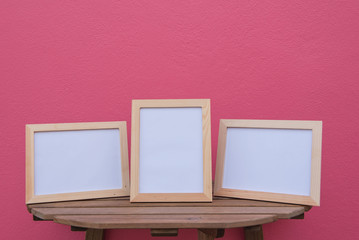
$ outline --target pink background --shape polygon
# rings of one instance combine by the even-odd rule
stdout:
[[[219,118],[323,120],[323,145],[321,206],[313,208],[303,220],[281,220],[275,223],[264,225],[264,239],[348,239],[357,235],[358,199],[358,184],[359,156],[358,152],[359,126],[358,94],[359,88],[359,5],[358,0],[276,1],[163,1],[98,1],[91,0],[65,1],[33,1],[1,0],[0,5],[0,176],[1,197],[0,234],[2,239],[84,239],[84,232],[71,232],[69,227],[49,222],[34,222],[25,207],[25,123],[45,123],[130,120],[131,99],[140,98],[210,98],[212,102],[212,136],[213,160],[215,163]],[[149,230],[109,230],[105,239],[150,239]],[[242,239],[242,229],[229,229],[223,239]],[[193,230],[181,230],[178,239],[195,239],[197,233]]]

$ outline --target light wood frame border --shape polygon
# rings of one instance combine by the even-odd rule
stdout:
[[[133,202],[211,202],[212,198],[211,149],[211,136],[210,99],[157,99],[155,100],[133,100],[132,103],[131,139],[131,182],[130,201]],[[140,126],[140,108],[189,108],[191,107],[202,107],[202,129],[203,133],[202,137],[203,141],[203,193],[139,193],[139,174]]]
[[[321,167],[321,156],[322,134],[322,121],[314,121],[272,120],[237,120],[221,119],[219,129],[218,146],[216,166],[216,172],[214,190],[214,196],[220,196],[242,198],[290,203],[316,206],[320,206],[320,189]],[[227,128],[257,128],[280,129],[307,129],[312,130],[312,143],[311,166],[311,175],[310,196],[295,195],[278,193],[230,189],[222,188],[226,145],[227,133]]]
[[[127,132],[126,121],[118,121],[116,122],[99,122],[77,123],[42,124],[30,124],[26,125],[26,204],[72,200],[89,199],[110,197],[129,196],[129,168],[128,155]],[[98,130],[100,129],[119,129],[120,134],[121,160],[122,182],[122,189],[117,189],[90,191],[66,193],[39,195],[34,195],[34,134],[37,132],[64,131],[91,130]]]

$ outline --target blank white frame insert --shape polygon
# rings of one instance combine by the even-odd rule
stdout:
[[[203,168],[202,123],[202,110],[199,106],[195,108],[144,108],[140,110],[140,170],[139,193],[203,193]]]
[[[290,121],[268,120],[221,120],[217,158],[215,189],[215,195],[292,203],[310,205],[319,205],[320,195],[320,177],[321,143],[322,121]]]
[[[27,134],[27,181],[26,202],[31,203],[72,200],[120,196],[129,195],[128,181],[128,158],[127,143],[126,122],[107,122],[103,123],[79,123],[57,124],[34,124],[26,126]]]

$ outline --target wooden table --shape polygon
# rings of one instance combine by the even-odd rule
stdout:
[[[76,231],[86,231],[86,240],[103,240],[104,229],[145,228],[151,228],[151,236],[177,236],[178,229],[185,228],[193,228],[198,229],[198,240],[210,240],[224,236],[224,228],[231,228],[244,227],[245,240],[263,240],[262,224],[273,222],[279,219],[304,219],[304,212],[310,210],[311,207],[306,206],[248,200],[224,198],[215,197],[212,203],[130,203],[128,198],[116,198],[52,203],[32,204],[27,206],[29,211],[33,216],[34,220],[48,220],[71,226],[71,230]]]

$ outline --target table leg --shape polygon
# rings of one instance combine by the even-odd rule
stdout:
[[[224,236],[224,229],[198,229],[198,240],[212,240],[216,238],[220,238]]]
[[[245,240],[263,240],[263,232],[261,224],[256,226],[246,227],[244,229],[245,236]]]
[[[102,229],[87,229],[86,232],[86,240],[103,240],[103,236],[104,230]]]

